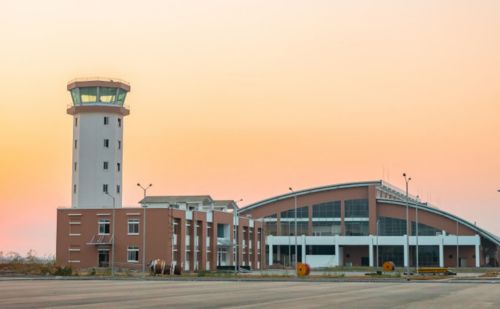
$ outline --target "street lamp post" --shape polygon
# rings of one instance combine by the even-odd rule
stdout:
[[[233,228],[234,232],[233,241],[234,261],[234,267],[235,275],[237,274],[238,270],[238,236],[237,238],[238,232],[239,223],[238,221],[238,226],[237,228],[236,224],[238,220],[239,222],[238,217],[237,208],[238,210],[237,202],[235,202],[235,207],[233,210]],[[238,202],[242,202],[243,201],[242,197]]]
[[[412,178],[411,177],[407,177],[406,173],[402,173],[405,180],[406,186],[406,241],[407,247],[405,251],[407,251],[405,253],[407,257],[406,274],[409,275],[410,253],[409,255],[410,250],[409,241],[409,195],[408,190],[409,182],[410,182]]]
[[[419,232],[418,210],[418,207],[420,203],[419,201],[419,197],[417,194],[417,204],[415,208],[415,212],[416,230],[416,234],[415,232],[416,238],[416,272],[418,275],[419,271],[419,246],[418,242]]]
[[[294,251],[295,249],[294,262],[294,266],[296,269],[297,265],[298,256],[297,245],[297,195],[295,191],[294,191],[292,187],[289,187],[289,189],[293,194],[294,192],[294,230],[295,246]]]
[[[143,234],[143,244],[142,263],[142,272],[145,273],[146,249],[146,221],[147,223],[146,216],[146,210],[147,206],[145,203],[143,207],[144,209],[144,215]],[[147,187],[143,187],[140,183],[137,183],[137,186],[141,188],[143,191],[143,197],[145,200],[147,192],[147,191],[152,185],[153,184],[149,184]]]
[[[106,191],[105,194],[111,197],[113,202],[112,221],[112,252],[111,271],[111,275],[114,276],[115,249],[115,197],[109,194],[110,193]]]
[[[376,225],[376,267],[377,273],[379,270],[379,237],[378,239],[379,233],[379,218],[377,218]],[[338,254],[337,252],[336,254]]]

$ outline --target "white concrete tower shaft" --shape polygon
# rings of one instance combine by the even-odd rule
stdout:
[[[76,80],[69,82],[67,88],[71,95],[73,104],[66,112],[73,116],[73,134],[72,151],[73,155],[72,170],[72,208],[118,208],[122,206],[123,140],[124,117],[129,114],[129,110],[124,104],[126,95],[130,90],[130,85],[126,82],[114,80],[91,79],[87,80]]]

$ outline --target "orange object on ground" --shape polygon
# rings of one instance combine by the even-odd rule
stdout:
[[[395,269],[395,264],[391,261],[386,261],[385,263],[384,261],[383,267],[384,271],[390,272],[388,271],[394,271]]]
[[[310,273],[310,266],[308,264],[304,263],[298,263],[296,267],[297,275],[302,277],[303,276],[308,276]]]

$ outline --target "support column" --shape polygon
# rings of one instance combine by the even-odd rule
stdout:
[[[409,267],[409,263],[408,246],[409,248],[408,244],[409,240],[408,235],[404,235],[405,242],[404,245],[404,267]]]
[[[337,235],[335,235],[335,266],[340,266],[340,251],[339,240],[339,236]]]
[[[480,267],[480,239],[479,235],[476,235],[476,239],[477,239],[475,247],[475,267],[478,268]]]
[[[269,241],[268,244],[269,250],[268,261],[268,265],[271,266],[273,265],[273,247],[271,243]]]
[[[302,244],[302,251],[301,253],[302,257],[301,262],[303,263],[307,263],[306,256],[306,236],[304,235],[301,236]]]
[[[370,267],[374,267],[374,259],[373,242],[373,237],[374,236],[370,235],[369,246],[369,265]]]
[[[439,245],[439,267],[444,267],[444,247],[442,241]]]

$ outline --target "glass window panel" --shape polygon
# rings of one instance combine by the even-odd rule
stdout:
[[[327,202],[313,205],[313,217],[318,218],[340,218],[341,214],[340,213],[340,201],[330,201],[332,202]]]
[[[95,103],[97,100],[97,88],[95,87],[81,87],[83,88],[79,88],[80,95],[80,99],[82,103]]]
[[[112,103],[116,101],[116,98],[117,88],[105,87],[100,87],[99,90],[99,102],[106,103]]]
[[[442,230],[420,223],[419,222],[418,229],[419,227],[418,235],[421,236],[433,236],[440,235],[442,232]],[[414,221],[412,221],[412,235],[415,236],[416,234],[416,222]]]
[[[124,89],[119,88],[118,91],[117,103],[120,103],[118,104],[123,105],[125,100],[126,95],[126,91],[122,90]]]
[[[341,226],[340,222],[314,222],[313,220],[313,236],[327,236],[340,235],[341,230]]]
[[[367,199],[355,199],[353,200],[346,200],[345,203],[345,217],[348,218],[369,218],[368,201]]]
[[[345,221],[346,235],[349,236],[367,236],[368,234],[368,221],[347,221],[346,223]]]
[[[71,92],[73,103],[74,105],[78,105],[80,104],[80,100],[78,92],[79,89],[77,88],[75,88],[71,90]]]
[[[308,208],[306,205],[305,207],[297,208],[297,218],[308,218]],[[286,211],[281,212],[281,218],[295,218],[295,209],[291,209]]]
[[[378,234],[382,236],[401,236],[406,234],[406,220],[402,219],[387,217],[379,217],[378,226]]]

